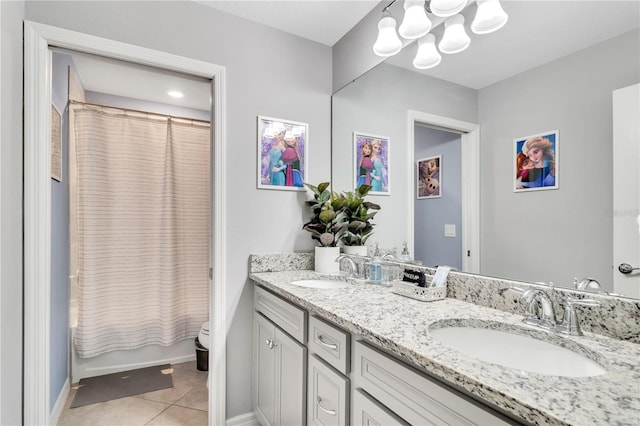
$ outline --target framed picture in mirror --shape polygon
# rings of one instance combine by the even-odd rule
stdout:
[[[513,192],[519,192],[554,189],[558,189],[558,172],[559,158],[558,154],[559,140],[559,130],[554,130],[514,139],[514,158],[513,163],[514,171]]]
[[[441,172],[442,162],[442,156],[440,155],[424,158],[417,160],[416,169],[417,180],[416,184],[417,192],[417,199],[440,198],[442,189],[442,176]]]
[[[257,129],[257,147],[258,153],[257,176],[258,174],[257,185],[259,189],[293,190],[304,191],[304,183],[307,179],[308,129],[308,124],[300,122],[262,116],[258,116]]]
[[[364,184],[371,185],[370,195],[390,195],[390,140],[388,137],[358,132],[354,132],[353,136],[354,158],[355,162],[354,167],[354,186],[357,188]]]
[[[51,113],[51,176],[55,181],[61,182],[62,174],[62,143],[61,145],[62,137],[62,124],[60,111],[52,104]]]

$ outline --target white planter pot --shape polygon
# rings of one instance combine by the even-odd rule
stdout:
[[[367,256],[368,254],[368,246],[344,246],[342,251],[346,254],[363,256]]]
[[[339,263],[334,260],[340,255],[340,247],[323,247],[315,246],[315,271],[321,273],[339,273]]]

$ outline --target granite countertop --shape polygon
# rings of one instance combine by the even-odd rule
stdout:
[[[543,425],[640,425],[640,345],[591,333],[579,337],[558,335],[522,324],[521,316],[449,298],[432,302],[424,302],[394,294],[388,286],[358,283],[346,288],[336,289],[315,289],[296,286],[288,283],[299,279],[320,278],[319,274],[309,270],[251,273],[250,278],[271,291],[317,315],[337,324],[347,330],[413,364],[449,383],[525,422]],[[443,345],[430,335],[429,328],[443,325],[447,322],[489,328],[495,325],[521,330],[577,350],[605,367],[607,373],[601,376],[576,378],[551,376],[522,371],[480,361]]]

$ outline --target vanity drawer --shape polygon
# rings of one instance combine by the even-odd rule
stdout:
[[[383,406],[373,399],[360,389],[356,389],[354,392],[353,405],[351,410],[353,414],[353,419],[352,426],[410,426],[405,422]]]
[[[317,355],[310,355],[308,359],[308,399],[307,401],[308,425],[347,425],[349,417],[349,380],[325,364],[320,359]]]
[[[309,316],[309,340],[307,345],[310,351],[316,354],[329,364],[345,375],[349,374],[350,360],[350,334],[326,322],[315,316]]]
[[[306,339],[306,312],[298,307],[258,286],[255,286],[254,297],[254,302],[255,310],[261,313],[268,318],[279,327],[301,343],[305,345]]]
[[[353,379],[356,387],[360,387],[377,400],[410,424],[419,425],[502,425],[514,424],[495,411],[450,388],[362,342],[357,341],[354,350],[354,372]]]

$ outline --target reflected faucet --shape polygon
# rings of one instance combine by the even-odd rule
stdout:
[[[359,277],[359,271],[358,267],[356,263],[350,256],[345,254],[341,254],[334,260],[339,263],[339,265],[342,260],[347,260],[348,270],[348,274],[353,277]]]
[[[579,290],[596,290],[601,289],[601,285],[600,284],[596,279],[592,278],[584,278],[580,280],[576,277],[573,282],[574,283],[574,287]]]

